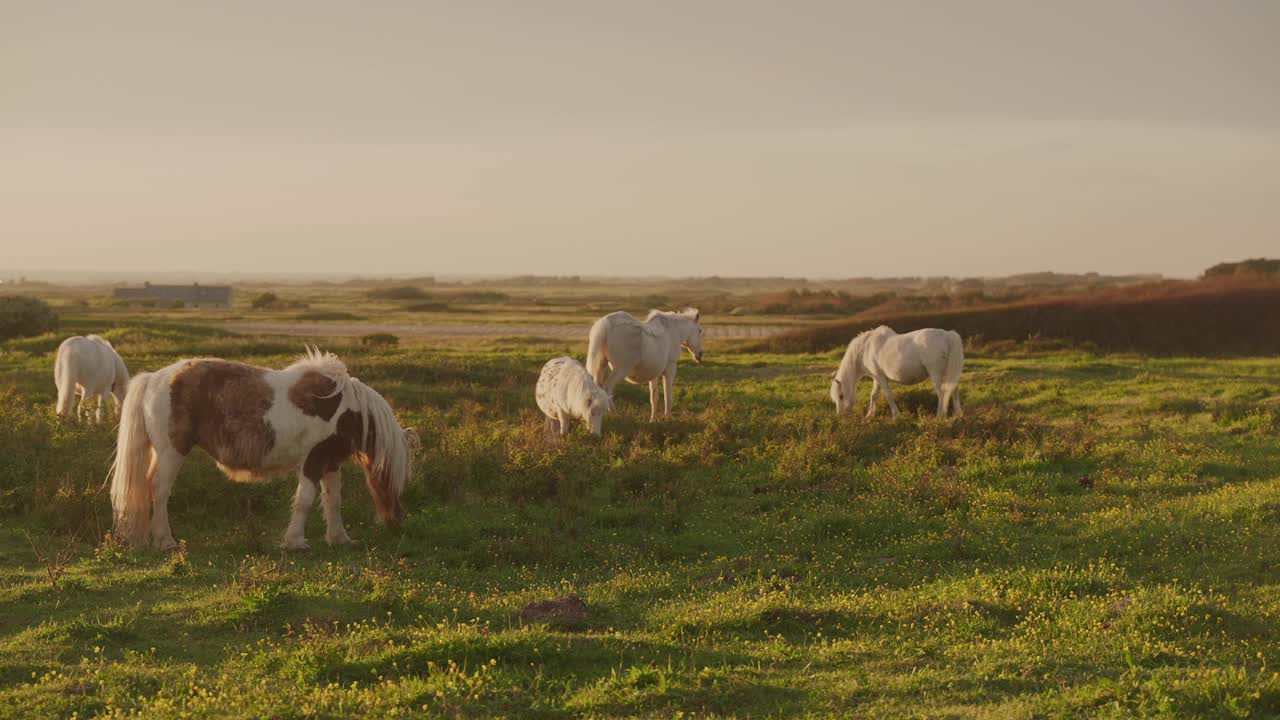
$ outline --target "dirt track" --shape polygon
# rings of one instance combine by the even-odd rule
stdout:
[[[491,324],[415,324],[262,322],[258,323],[227,323],[226,329],[242,334],[293,335],[340,337],[361,336],[373,333],[389,333],[403,337],[491,337],[524,336],[560,338],[586,337],[589,329],[587,325]],[[774,326],[712,326],[705,327],[704,333],[707,338],[764,338],[783,332],[790,328]]]

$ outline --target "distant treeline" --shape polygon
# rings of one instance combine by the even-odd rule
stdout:
[[[1280,275],[1280,259],[1272,259],[1258,258],[1235,262],[1225,262],[1214,265],[1204,272],[1204,277],[1209,278],[1248,274]]]
[[[1053,339],[1104,351],[1204,355],[1255,355],[1280,353],[1280,283],[1256,276],[1238,276],[1230,278],[1198,281],[1169,281],[1076,295],[1042,298],[1000,305],[894,314],[865,313],[848,320],[782,334],[762,343],[760,348],[781,352],[821,352],[844,346],[856,333],[884,324],[901,333],[925,327],[954,329],[971,341],[1024,341],[1030,339]]]

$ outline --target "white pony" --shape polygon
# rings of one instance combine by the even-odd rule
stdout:
[[[946,416],[949,404],[957,418],[963,416],[958,391],[958,384],[963,368],[963,341],[956,332],[932,328],[918,330],[900,335],[887,326],[880,326],[856,336],[849,344],[841,363],[832,377],[830,394],[839,415],[856,406],[856,385],[863,376],[871,376],[874,382],[869,402],[867,418],[874,416],[876,410],[875,401],[877,392],[883,393],[894,417],[898,416],[898,409],[889,385],[890,381],[910,385],[930,378],[938,395],[937,416]]]
[[[304,522],[321,485],[328,543],[350,542],[340,514],[340,465],[352,456],[363,467],[379,518],[393,524],[401,518],[400,496],[411,474],[412,452],[418,440],[413,430],[402,430],[390,405],[377,393],[349,374],[344,364],[334,355],[309,348],[306,355],[282,371],[213,359],[183,360],[157,371],[134,377],[123,406],[111,479],[111,493],[116,533],[134,547],[145,545],[149,528],[152,542],[161,550],[177,547],[168,521],[167,504],[174,480],[187,454],[198,445],[210,454],[228,477],[235,480],[255,480],[299,468],[291,519],[282,544],[287,548],[304,549]]]
[[[600,435],[603,417],[611,407],[611,399],[608,393],[599,386],[581,364],[569,357],[559,357],[549,361],[544,365],[536,386],[536,402],[547,418],[546,433],[564,435],[568,433],[570,421],[575,418],[582,419],[593,434]]]
[[[678,312],[651,311],[643,323],[625,311],[612,313],[597,320],[590,329],[587,367],[595,380],[611,397],[620,381],[624,379],[632,383],[649,382],[652,422],[657,419],[658,381],[662,380],[665,405],[664,417],[671,417],[672,390],[681,349],[687,349],[696,363],[700,363],[703,354],[700,315],[697,309],[689,308]]]
[[[84,402],[91,397],[98,398],[95,419],[99,423],[103,422],[108,393],[114,398],[118,407],[122,403],[129,381],[129,373],[123,360],[108,341],[96,335],[69,337],[60,344],[55,357],[54,377],[57,390],[56,412],[60,416],[67,416],[70,412],[72,403],[78,393],[77,417],[84,419]]]

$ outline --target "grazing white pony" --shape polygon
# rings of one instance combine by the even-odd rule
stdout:
[[[958,385],[963,367],[963,341],[956,332],[933,328],[923,329],[899,335],[886,325],[856,335],[850,343],[838,368],[832,377],[830,394],[839,415],[856,406],[856,386],[861,377],[870,376],[874,382],[869,402],[867,417],[875,416],[877,391],[883,394],[894,417],[898,416],[898,409],[889,385],[890,381],[908,385],[931,379],[938,396],[937,416],[946,416],[949,404],[957,418],[963,416],[958,391]]]
[[[84,419],[84,402],[93,396],[97,398],[95,420],[99,423],[103,422],[108,393],[114,398],[118,407],[122,403],[129,381],[129,373],[123,360],[107,340],[96,335],[69,337],[60,344],[55,357],[54,377],[57,390],[56,413],[64,417],[70,413],[73,400],[78,394],[77,417]]]
[[[587,367],[595,380],[612,398],[616,386],[624,379],[631,383],[649,382],[652,422],[656,420],[658,404],[658,382],[662,381],[665,406],[664,417],[671,417],[672,390],[681,349],[687,349],[696,363],[700,364],[703,352],[699,310],[689,308],[678,312],[652,310],[644,322],[625,312],[612,313],[597,320],[590,329]]]
[[[263,479],[298,468],[299,472],[291,519],[282,544],[287,548],[306,549],[303,524],[321,486],[328,543],[350,542],[341,517],[341,463],[352,457],[362,467],[380,519],[394,525],[402,515],[400,496],[411,474],[412,455],[418,439],[413,430],[402,430],[391,407],[380,395],[350,375],[338,357],[309,347],[306,355],[282,371],[214,359],[185,360],[133,379],[124,403],[110,480],[116,533],[132,546],[145,546],[149,529],[152,543],[161,550],[177,547],[168,520],[167,504],[174,481],[186,456],[197,446],[209,453],[229,478],[240,481]]]
[[[612,404],[609,394],[599,386],[583,366],[571,357],[559,357],[549,361],[544,365],[536,386],[536,402],[547,418],[546,433],[564,435],[568,433],[570,422],[575,418],[582,420],[594,435],[600,435],[603,418]]]

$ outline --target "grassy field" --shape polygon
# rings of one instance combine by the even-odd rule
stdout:
[[[347,474],[346,515],[354,546],[326,548],[318,511],[311,519],[312,551],[286,554],[274,547],[287,519],[292,479],[261,485],[229,484],[200,452],[187,461],[170,505],[180,553],[126,552],[105,539],[111,516],[102,484],[114,440],[111,429],[55,421],[51,355],[62,335],[101,327],[91,313],[70,322],[61,335],[9,341],[0,353],[0,717],[737,717],[827,716],[904,717],[1264,717],[1280,715],[1280,460],[1280,364],[1273,359],[1198,359],[1052,353],[970,354],[961,388],[967,418],[937,421],[931,389],[902,389],[899,420],[835,418],[825,390],[839,353],[758,354],[709,343],[703,366],[681,365],[675,419],[649,425],[646,392],[625,387],[600,439],[577,432],[562,445],[544,443],[532,396],[537,371],[548,356],[586,348],[545,341],[367,349],[348,341],[326,343],[421,432],[424,442],[400,531],[378,527],[356,471]],[[245,338],[187,323],[117,317],[107,334],[136,372],[189,356],[219,356],[279,366],[300,352],[299,339]],[[535,617],[536,603],[572,596],[550,615]]]

